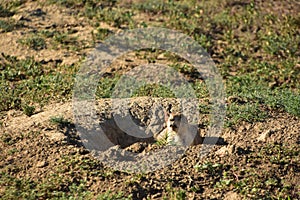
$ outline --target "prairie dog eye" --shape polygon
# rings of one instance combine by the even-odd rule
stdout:
[[[176,128],[178,128],[180,125],[181,118],[180,115],[175,115],[171,114],[169,117],[169,122],[171,127]]]

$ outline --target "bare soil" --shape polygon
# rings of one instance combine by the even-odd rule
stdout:
[[[183,156],[171,165],[159,170],[142,175],[116,171],[108,167],[92,156],[90,152],[85,149],[75,128],[72,101],[61,103],[52,103],[43,107],[30,117],[18,110],[9,110],[2,118],[2,124],[0,128],[0,173],[6,172],[17,178],[23,178],[42,183],[56,178],[58,182],[52,189],[67,191],[67,182],[79,183],[83,180],[86,181],[87,188],[95,195],[110,191],[117,193],[121,191],[126,195],[132,195],[132,199],[161,199],[166,196],[176,198],[176,193],[184,189],[187,199],[247,199],[252,198],[253,190],[247,186],[256,184],[257,192],[261,198],[270,193],[279,194],[285,186],[293,199],[300,199],[300,162],[299,158],[300,142],[300,119],[294,116],[277,111],[269,111],[269,117],[263,122],[248,123],[244,122],[229,128],[224,128],[221,136],[226,143],[219,145],[214,145],[211,151],[206,157],[201,159],[199,155],[202,144],[190,147]],[[20,58],[31,56],[40,61],[51,62],[58,61],[65,64],[74,64],[81,60],[83,56],[92,49],[92,28],[84,18],[74,17],[71,9],[44,4],[43,1],[27,1],[14,16],[14,20],[24,22],[24,28],[0,34],[0,52]],[[78,37],[78,45],[84,47],[81,51],[76,51],[59,47],[47,48],[37,51],[28,48],[17,42],[19,39],[43,29],[53,29],[65,32],[71,29],[75,30],[72,36]],[[293,9],[276,1],[276,6],[283,12],[289,12]],[[49,119],[62,116],[66,123],[55,124]],[[108,107],[104,100],[98,100],[101,110]],[[1,184],[0,191],[0,197],[4,194],[7,188]],[[226,180],[241,185],[227,187]],[[43,11],[41,15],[35,14],[39,8]],[[199,126],[205,136],[205,127]],[[141,104],[141,108],[146,107],[147,101]],[[108,28],[115,29],[106,24],[102,25]],[[129,70],[124,65],[122,70]],[[275,184],[271,182],[274,178]],[[80,170],[87,167],[87,170]]]
[[[272,117],[263,122],[251,123],[243,123],[233,128],[225,128],[221,136],[226,143],[213,146],[207,157],[200,158],[201,145],[191,146],[182,157],[171,165],[139,177],[139,175],[116,171],[104,165],[90,154],[81,143],[75,128],[71,103],[60,103],[47,106],[40,112],[30,117],[13,110],[9,111],[1,128],[2,135],[5,139],[6,143],[1,142],[1,160],[0,165],[3,170],[8,170],[17,177],[29,178],[35,181],[44,180],[52,174],[57,174],[65,176],[71,179],[86,180],[89,190],[95,194],[99,194],[108,191],[122,191],[136,199],[142,199],[148,197],[159,199],[171,192],[164,189],[166,184],[170,184],[170,188],[188,190],[187,198],[214,198],[218,199],[229,198],[242,199],[241,195],[228,189],[215,188],[215,183],[220,181],[220,173],[228,172],[228,179],[236,181],[243,180],[247,175],[244,171],[252,171],[252,175],[262,178],[255,181],[261,181],[273,177],[299,190],[299,157],[291,155],[279,158],[278,163],[272,162],[273,156],[277,156],[276,151],[284,151],[299,152],[300,137],[299,133],[300,127],[299,119],[284,113],[271,113]],[[75,170],[87,159],[94,160],[95,165],[89,166],[91,171],[86,174]],[[49,119],[58,116],[62,116],[71,123],[59,126],[52,124]],[[204,165],[208,163],[218,164],[223,167],[212,168],[213,172],[208,169],[203,169],[205,173],[199,173],[199,169],[194,167],[198,165]],[[63,163],[68,162],[78,162],[73,170]],[[281,168],[280,162],[288,162],[288,167]],[[104,109],[107,104],[101,101],[98,106]],[[261,189],[260,193],[262,197],[269,191]],[[292,195],[297,196],[297,190],[294,190]],[[201,133],[205,135],[205,129]],[[265,150],[270,152],[266,154]],[[279,159],[288,159],[283,161]]]

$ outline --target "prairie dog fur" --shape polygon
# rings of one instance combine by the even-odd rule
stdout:
[[[170,108],[165,114],[165,118],[166,126],[167,126],[156,138],[157,140],[166,139],[168,144],[181,145],[185,146],[201,144],[203,140],[199,133],[197,125],[195,125],[189,124],[187,118],[183,115],[178,113],[174,113],[170,112]]]

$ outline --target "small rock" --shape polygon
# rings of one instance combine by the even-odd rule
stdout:
[[[128,62],[134,62],[134,60],[129,58],[126,58],[125,61]]]
[[[246,130],[244,125],[243,125],[239,127],[237,131],[239,132],[237,133],[241,133],[244,132]]]
[[[224,199],[225,200],[239,200],[243,198],[237,193],[232,191],[231,191],[227,193],[226,192]]]
[[[217,151],[216,154],[220,156],[223,156],[233,154],[235,150],[235,146],[234,145],[230,145],[228,146],[224,146]]]
[[[14,158],[12,156],[8,156],[10,157],[7,157],[7,162],[10,164],[12,164],[14,160]]]
[[[157,56],[157,60],[166,60],[166,58],[164,54],[161,54]]]
[[[15,16],[14,14],[12,18],[17,21],[23,20],[25,18],[21,15],[15,14]]]
[[[24,115],[22,111],[13,110],[9,110],[7,113],[7,116],[10,118],[20,117],[20,116]]]
[[[259,141],[265,142],[267,139],[267,138],[271,137],[270,136],[273,132],[274,131],[270,129],[266,131],[261,134],[257,139]]]
[[[37,168],[42,168],[48,165],[49,164],[45,161],[39,161],[36,165]]]
[[[135,153],[140,153],[145,149],[145,145],[141,143],[137,142],[138,143],[135,143],[124,149],[127,150],[128,150]]]
[[[159,192],[153,195],[152,196],[153,199],[162,197],[162,193]]]
[[[66,136],[62,133],[56,130],[51,130],[53,131],[46,131],[45,134],[47,136],[52,140],[57,141],[62,141],[66,139]]]

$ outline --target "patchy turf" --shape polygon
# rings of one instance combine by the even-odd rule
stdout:
[[[111,1],[44,0],[40,1],[19,0],[5,1],[0,3],[0,134],[0,197],[4,199],[69,198],[95,199],[140,199],[144,198],[169,199],[201,198],[218,199],[259,199],[300,199],[299,177],[300,83],[300,5],[296,0],[280,1],[215,1],[141,1],[137,0]],[[226,89],[227,112],[224,130],[222,136],[228,144],[214,147],[212,152],[206,159],[199,161],[198,152],[202,145],[191,147],[183,157],[171,166],[152,173],[144,174],[130,174],[113,170],[104,166],[90,155],[81,145],[75,129],[71,109],[71,100],[76,73],[85,57],[97,44],[113,34],[124,30],[143,27],[164,27],[180,31],[192,37],[207,50],[216,64],[223,78]],[[184,60],[171,53],[158,50],[144,50],[130,53],[116,60],[99,82],[96,93],[97,100],[110,97],[115,85],[123,73],[139,65],[151,63],[161,63],[166,64],[180,72],[192,84],[197,96],[204,103],[199,105],[199,111],[205,115],[209,114],[209,94],[203,80],[194,76],[193,67]],[[168,89],[155,84],[142,86],[133,96],[174,97]],[[203,131],[207,129],[209,121],[198,125]]]

